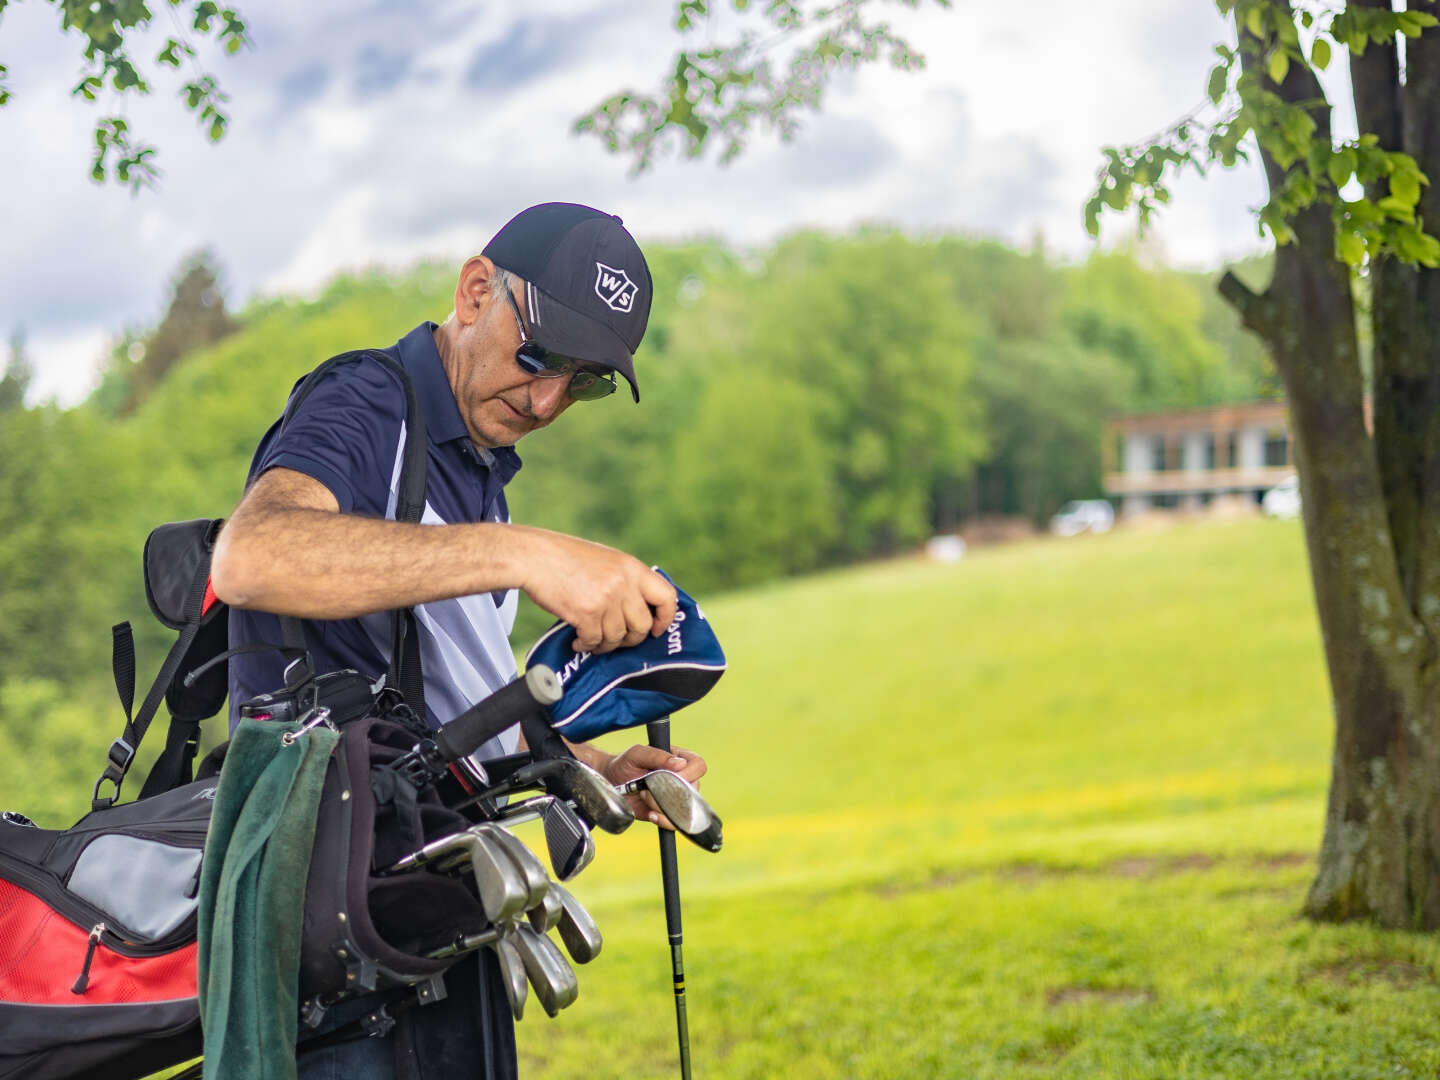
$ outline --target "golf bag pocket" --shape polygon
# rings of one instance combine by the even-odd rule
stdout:
[[[0,1078],[19,1077],[34,1080],[103,1075],[112,1080],[141,1077],[199,1054],[201,1045],[196,980],[196,892],[214,782],[197,782],[150,799],[88,815],[69,830],[48,830],[0,819]]]

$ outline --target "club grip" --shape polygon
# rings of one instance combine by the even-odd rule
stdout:
[[[549,719],[548,707],[559,701],[562,688],[553,670],[544,665],[537,664],[528,668],[524,676],[479,702],[436,732],[434,741],[445,762],[453,762],[473,752],[486,741],[531,715],[539,715],[548,725]]]

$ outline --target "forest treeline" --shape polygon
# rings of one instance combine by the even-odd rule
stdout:
[[[901,550],[981,514],[1017,514],[1041,523],[1066,499],[1099,494],[1102,420],[1112,412],[1251,399],[1274,391],[1263,354],[1216,295],[1211,276],[1147,267],[1130,254],[1100,254],[1073,266],[987,241],[868,230],[844,236],[798,232],[757,255],[710,242],[647,247],[656,286],[651,326],[637,361],[643,399],[637,408],[625,393],[573,407],[562,421],[520,444],[524,467],[510,490],[514,518],[612,543],[660,565],[697,596]],[[143,682],[163,658],[167,636],[148,613],[139,571],[142,542],[155,523],[228,513],[238,497],[252,451],[299,376],[336,351],[391,343],[423,319],[443,320],[452,302],[456,266],[339,277],[315,300],[266,299],[222,320],[227,337],[176,358],[174,323],[125,336],[98,391],[77,408],[32,407],[0,393],[0,727],[14,752],[0,768],[0,793],[42,758],[77,786],[88,782],[122,719],[109,682],[110,625],[125,617],[136,622]],[[532,609],[515,635],[522,648],[545,623]],[[167,348],[164,365],[146,361],[147,344]],[[193,261],[176,285],[195,285]]]

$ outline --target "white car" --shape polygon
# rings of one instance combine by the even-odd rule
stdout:
[[[1110,531],[1114,523],[1114,512],[1108,500],[1074,500],[1067,502],[1051,520],[1050,527],[1053,533],[1060,536],[1071,536],[1086,532],[1103,533]]]
[[[1269,490],[1263,495],[1261,503],[1262,512],[1267,516],[1276,518],[1291,519],[1298,517],[1301,512],[1301,498],[1299,488],[1298,476],[1292,476]]]

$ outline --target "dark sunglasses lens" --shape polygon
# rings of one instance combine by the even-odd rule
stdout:
[[[517,364],[529,374],[544,377],[557,377],[565,375],[575,370],[575,362],[570,358],[549,352],[545,347],[533,342],[525,342],[516,352]]]
[[[574,400],[594,400],[607,396],[617,389],[612,376],[605,376],[591,371],[579,371],[570,379],[569,394]]]

